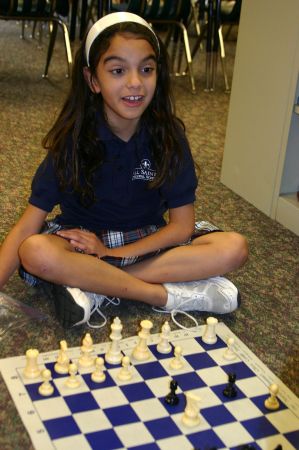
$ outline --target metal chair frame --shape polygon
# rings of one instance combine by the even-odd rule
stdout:
[[[188,74],[192,92],[196,91],[192,65],[192,57],[190,49],[189,38],[187,30],[184,21],[187,22],[186,11],[186,0],[164,0],[163,2],[160,0],[155,0],[159,2],[159,7],[157,11],[157,3],[155,3],[153,7],[148,10],[148,15],[145,15],[145,19],[149,21],[153,26],[161,24],[167,25],[169,28],[164,42],[167,48],[172,37],[174,37],[174,42],[171,59],[173,67],[176,59],[177,49],[177,45],[180,44],[182,38],[184,44],[184,48],[187,65],[187,70],[184,72],[180,72],[181,60],[182,56],[181,52],[179,53],[178,64],[178,71],[174,72],[176,76]],[[153,10],[155,6],[156,17],[154,17]]]
[[[7,0],[6,3],[5,8],[0,6],[0,20],[13,20],[22,22],[22,33],[21,37],[24,37],[23,31],[24,24],[26,21],[41,22],[48,22],[50,25],[50,35],[46,63],[43,78],[48,78],[48,71],[56,39],[58,26],[60,26],[63,32],[67,63],[67,76],[71,77],[72,57],[68,28],[66,24],[58,17],[54,15],[55,7],[55,0],[38,0],[34,1],[30,0]]]

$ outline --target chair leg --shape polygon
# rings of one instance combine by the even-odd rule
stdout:
[[[230,92],[230,88],[227,75],[225,64],[225,52],[223,36],[222,31],[222,26],[220,26],[218,30],[219,39],[220,49],[220,53],[221,63],[224,79],[225,86],[225,90],[226,92]]]
[[[194,74],[193,76],[192,60],[191,53],[189,43],[188,34],[186,29],[184,25],[180,23],[179,25],[181,28],[183,35],[184,44],[185,48],[186,60],[187,60],[188,70],[191,86],[192,91],[194,94],[196,90],[195,85]]]
[[[54,26],[53,27],[50,34],[50,39],[48,49],[46,64],[44,73],[42,76],[43,78],[47,78],[48,76],[48,71],[50,63],[52,56],[56,38],[58,25],[58,21],[54,20],[52,24]]]
[[[67,75],[65,75],[69,78],[71,77],[72,63],[72,53],[71,49],[70,40],[68,29],[65,23],[61,21],[59,21],[59,23],[63,30],[65,46],[66,55],[67,63]]]

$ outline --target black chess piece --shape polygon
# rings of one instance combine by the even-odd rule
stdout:
[[[165,403],[167,403],[169,405],[174,406],[178,404],[179,402],[179,398],[176,394],[176,390],[178,386],[178,385],[177,381],[173,380],[171,380],[170,385],[170,391],[165,398]]]
[[[237,396],[237,390],[235,386],[236,376],[237,375],[233,373],[229,373],[228,376],[228,384],[223,391],[223,395],[229,398],[233,398]]]

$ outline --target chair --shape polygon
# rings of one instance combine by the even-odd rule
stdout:
[[[221,9],[221,0],[199,0],[199,12],[203,25],[201,26],[200,33],[192,49],[192,57],[193,59],[201,45],[204,38],[206,38],[206,91],[213,91],[215,86],[216,71],[217,65],[218,53],[220,53],[220,57],[224,80],[225,88],[225,92],[229,92],[230,88],[225,66],[225,53],[224,42],[222,32]]]
[[[67,76],[71,77],[72,56],[68,30],[67,26],[59,17],[54,15],[55,1],[53,0],[0,0],[0,20],[8,20],[21,21],[22,23],[23,31],[25,22],[29,21],[38,22],[46,22],[50,24],[50,36],[47,56],[45,68],[43,75],[43,77],[48,77],[48,71],[54,47],[57,33],[58,25],[62,28],[64,39],[67,62]],[[22,30],[22,39],[25,36]]]
[[[173,66],[174,66],[176,60],[177,46],[183,41],[186,60],[188,69],[187,70],[189,76],[192,92],[195,92],[195,83],[192,66],[192,60],[188,35],[187,30],[185,25],[189,16],[191,7],[190,1],[182,0],[164,0],[163,2],[160,0],[152,0],[151,4],[146,8],[143,17],[153,25],[153,27],[159,29],[160,25],[164,25],[168,28],[164,42],[167,47],[169,46],[171,39],[173,39],[173,49],[171,59]],[[186,72],[180,73],[181,57],[181,53],[179,53],[178,62],[178,71],[174,73],[177,75],[185,75]]]
[[[233,5],[229,8],[224,8],[225,2],[222,2],[221,5],[220,17],[222,25],[227,25],[228,27],[227,31],[225,34],[225,39],[228,39],[228,37],[233,27],[239,25],[242,4],[242,0],[234,0],[236,1],[227,2],[229,7],[231,3]]]
[[[128,1],[118,4],[114,4],[112,0],[110,10],[112,11],[110,12],[125,11],[137,14],[141,16],[143,16],[147,5],[147,1],[145,0],[128,0]]]

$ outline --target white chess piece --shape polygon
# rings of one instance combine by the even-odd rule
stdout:
[[[133,351],[132,356],[138,361],[144,361],[149,359],[150,357],[150,352],[147,345],[147,341],[150,335],[150,331],[153,326],[152,322],[148,320],[142,320],[140,326],[141,324],[141,330],[138,334],[139,337],[139,341],[137,345]]]
[[[78,370],[77,366],[75,363],[71,363],[69,366],[69,377],[66,379],[65,384],[68,387],[72,389],[74,389],[80,386],[81,383],[80,382],[76,375]]]
[[[121,334],[123,327],[122,323],[118,317],[115,317],[111,326],[111,332],[110,336],[109,336],[112,342],[108,351],[105,355],[105,359],[108,363],[116,365],[116,364],[120,364],[123,356],[120,349],[120,342],[122,338],[122,334]]]
[[[131,379],[132,377],[132,373],[130,369],[130,359],[128,356],[124,356],[122,359],[122,367],[118,373],[117,378],[122,381],[127,381]]]
[[[37,349],[31,349],[33,348],[26,350],[26,365],[24,369],[23,373],[26,378],[36,378],[40,376],[40,370],[38,366],[38,359],[39,353]]]
[[[187,392],[186,395],[186,406],[182,419],[183,424],[188,427],[193,427],[199,424],[200,422],[199,410],[200,398],[193,393],[191,392]]]
[[[269,388],[270,393],[270,397],[267,398],[264,403],[265,407],[270,410],[275,410],[279,409],[280,404],[277,398],[279,387],[275,384],[271,384]]]
[[[233,337],[229,337],[227,341],[227,347],[223,354],[223,358],[229,361],[236,359],[236,355],[234,351],[234,339]]]
[[[204,333],[202,337],[202,341],[207,344],[213,344],[217,342],[216,327],[216,326],[218,323],[218,319],[217,319],[213,317],[208,317],[206,321],[206,327]]]
[[[86,333],[82,341],[81,351],[81,355],[78,361],[79,365],[82,367],[89,367],[93,366],[95,361],[95,357],[92,355],[93,349],[93,341],[91,336],[90,333]]]
[[[69,370],[69,358],[67,354],[67,343],[65,340],[61,340],[60,343],[60,350],[58,355],[57,360],[54,366],[54,369],[57,373],[62,374],[67,374]]]
[[[51,371],[48,369],[44,369],[42,372],[43,383],[39,386],[38,390],[41,396],[49,396],[53,394],[54,390],[54,388],[50,382],[51,376]]]
[[[96,368],[94,372],[92,373],[91,378],[95,383],[100,383],[105,381],[106,377],[105,373],[104,372],[104,360],[102,357],[98,357],[97,359],[96,357],[95,364]]]
[[[171,329],[167,320],[165,322],[162,327],[160,337],[160,341],[157,346],[157,350],[159,353],[166,354],[170,353],[172,351],[172,347],[170,343],[169,342],[170,333]]]
[[[182,358],[182,349],[180,346],[176,346],[174,350],[174,356],[171,360],[169,364],[170,368],[174,370],[178,370],[182,368],[184,365]]]

